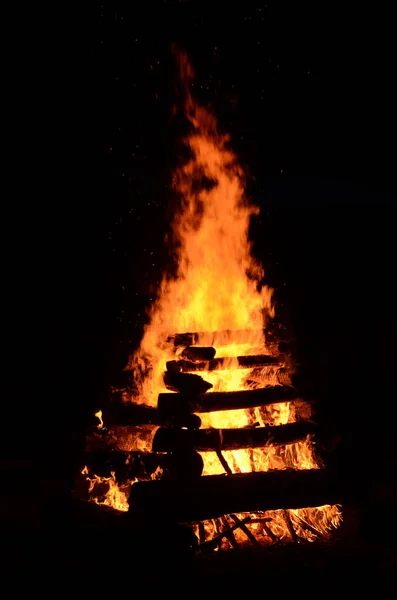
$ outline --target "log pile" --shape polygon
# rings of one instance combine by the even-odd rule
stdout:
[[[199,414],[226,411],[264,409],[270,406],[293,401],[303,403],[297,388],[291,385],[288,373],[294,342],[283,327],[277,325],[264,331],[267,340],[278,347],[274,354],[253,354],[246,356],[216,357],[216,340],[232,338],[235,343],[243,343],[258,336],[258,332],[239,331],[176,333],[166,340],[173,348],[174,359],[166,362],[163,380],[168,392],[159,394],[156,408],[129,402],[125,404],[114,401],[120,391],[133,392],[132,372],[124,371],[117,385],[113,386],[113,402],[103,412],[104,430],[96,432],[96,436],[110,435],[111,427],[138,428],[143,425],[150,425],[154,428],[150,448],[146,452],[102,451],[96,449],[84,458],[91,471],[106,477],[115,473],[118,480],[138,480],[131,488],[129,502],[131,515],[143,523],[149,523],[154,515],[160,513],[165,522],[198,522],[202,550],[214,549],[225,537],[234,548],[238,546],[234,532],[239,528],[254,546],[257,540],[247,525],[255,520],[250,517],[241,518],[235,513],[250,513],[282,509],[287,527],[293,540],[298,540],[288,509],[342,503],[349,497],[351,490],[346,480],[342,481],[331,470],[286,470],[244,473],[233,473],[223,451],[285,446],[321,434],[319,427],[305,416],[302,420],[281,425],[254,426],[239,428],[202,428]],[[226,392],[212,391],[213,385],[205,379],[207,372],[233,368],[250,369],[252,375],[267,367],[274,368],[285,375],[282,385]],[[204,462],[200,453],[214,452],[224,469],[225,475],[202,475]],[[218,519],[217,534],[209,541],[205,540],[203,520]],[[275,542],[279,540],[269,526],[265,517],[256,520],[260,521],[267,536]],[[159,470],[162,474],[160,478],[153,478]]]

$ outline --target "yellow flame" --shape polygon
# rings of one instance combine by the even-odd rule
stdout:
[[[96,412],[94,416],[98,418],[99,420],[99,424],[97,426],[98,429],[102,429],[104,425],[103,423],[102,414],[102,410],[98,410],[100,411]]]
[[[179,58],[180,75],[185,87],[184,108],[192,128],[186,140],[190,157],[176,169],[173,180],[179,204],[174,213],[171,242],[176,266],[173,276],[166,274],[161,282],[156,300],[150,308],[149,319],[139,349],[130,359],[128,368],[132,369],[138,392],[133,398],[126,392],[124,400],[156,405],[158,393],[166,391],[163,378],[166,361],[176,359],[180,351],[166,339],[176,333],[201,332],[196,344],[215,346],[218,357],[229,357],[226,368],[199,374],[214,386],[210,392],[244,390],[278,384],[278,367],[258,369],[237,369],[236,356],[271,353],[263,332],[266,321],[274,317],[272,290],[263,282],[264,270],[252,255],[248,234],[251,217],[258,214],[258,208],[250,203],[245,194],[245,178],[236,156],[230,148],[230,138],[218,131],[215,117],[206,109],[197,104],[191,94],[193,71],[183,53]],[[292,468],[299,469],[318,468],[310,437],[303,441],[283,447],[270,447],[229,451],[223,453],[233,473]],[[261,426],[286,424],[295,420],[292,401],[259,409],[216,412],[201,416],[204,427],[243,427],[256,423]],[[303,536],[310,537],[310,531],[320,527],[322,532],[339,522],[340,514],[336,507],[321,507],[290,512]],[[203,452],[204,474],[224,473],[224,469],[215,452]],[[276,535],[281,538],[288,536],[288,529],[282,512],[273,510],[272,523]],[[147,434],[137,445],[147,450],[148,438]],[[260,530],[260,525],[252,523],[253,530]]]
[[[88,493],[89,495],[89,501],[102,505],[108,506],[116,510],[124,512],[128,511],[129,507],[128,501],[131,485],[137,481],[137,479],[129,480],[122,486],[117,483],[115,475],[115,472],[111,472],[111,477],[103,477],[95,474],[85,477],[89,483]],[[96,487],[101,484],[107,484],[107,490],[100,496],[96,495]],[[89,470],[87,466],[85,466],[81,473],[85,475],[89,475]]]

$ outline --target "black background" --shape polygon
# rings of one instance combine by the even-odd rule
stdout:
[[[2,444],[7,455],[29,456],[44,479],[59,479],[59,487],[49,485],[50,494],[67,493],[89,416],[101,403],[111,378],[125,365],[128,355],[139,341],[145,311],[167,261],[163,238],[168,226],[171,176],[177,159],[181,123],[173,116],[175,75],[170,45],[174,41],[186,50],[197,73],[194,91],[202,103],[213,106],[221,130],[231,133],[233,145],[249,175],[247,193],[261,208],[261,216],[251,224],[255,250],[265,267],[269,284],[275,288],[278,313],[297,334],[303,365],[301,375],[316,385],[328,419],[344,419],[349,425],[348,445],[356,460],[367,460],[370,453],[361,445],[369,428],[383,458],[392,454],[393,377],[394,261],[395,138],[391,15],[377,4],[367,9],[346,4],[269,2],[265,3],[147,2],[103,2],[55,14],[28,15],[9,47],[10,81],[8,88],[12,180],[3,221],[5,248],[4,324],[6,329]]]

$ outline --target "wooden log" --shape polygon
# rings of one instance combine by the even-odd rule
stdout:
[[[209,361],[214,358],[216,353],[216,349],[212,347],[192,346],[188,346],[182,351],[181,356],[187,360],[195,362],[205,361]]]
[[[272,365],[285,363],[285,357],[281,356],[275,357],[268,355],[252,355],[250,356],[238,356],[232,359],[228,357],[221,357],[206,361],[194,362],[187,360],[176,360],[168,361],[166,364],[167,371],[174,372],[180,372],[187,373],[201,371],[206,371],[223,370],[233,368],[254,368],[260,366]]]
[[[273,543],[277,543],[280,541],[279,539],[274,533],[271,529],[268,523],[264,520],[263,519],[262,525],[264,530],[266,534],[273,542]]]
[[[352,493],[350,477],[342,477],[335,471],[315,469],[313,470],[287,471],[276,471],[261,473],[204,476],[190,484],[173,482],[164,480],[137,482],[132,487],[129,500],[130,510],[138,519],[150,521],[153,515],[160,510],[166,519],[182,522],[199,521],[219,517],[226,514],[263,511],[287,508],[302,508],[320,506],[327,504],[342,504],[350,501]]]
[[[199,428],[201,424],[200,418],[196,415],[181,411],[176,414],[161,412],[157,408],[136,404],[132,402],[125,403],[119,402],[114,402],[109,406],[103,409],[103,420],[105,428],[118,425],[123,426],[155,425],[164,426],[170,425],[182,427],[186,427]],[[96,427],[98,422],[96,417],[93,426]]]
[[[225,516],[220,519],[223,526],[222,534],[223,533],[225,533],[225,537],[229,540],[234,549],[238,549],[239,545],[235,537],[233,530],[231,530],[230,526]],[[247,526],[245,525],[240,523],[240,528],[242,529]]]
[[[310,434],[314,434],[318,429],[315,423],[304,421],[275,426],[252,428],[212,429],[203,429],[193,430],[170,428],[159,428],[154,435],[152,446],[153,452],[172,452],[180,448],[194,448],[200,451],[213,451],[218,449],[227,450],[246,448],[253,448],[266,446],[271,444],[276,446],[290,444],[304,439]]]
[[[206,381],[200,376],[189,373],[182,373],[174,371],[164,372],[163,380],[167,388],[181,393],[197,395],[206,392],[213,387],[213,384]]]
[[[165,340],[169,343],[173,343],[176,346],[189,346],[199,344],[202,339],[208,343],[216,346],[216,340],[229,340],[234,343],[243,343],[255,337],[259,334],[264,334],[266,339],[277,341],[284,340],[289,340],[293,338],[284,326],[277,322],[272,322],[268,327],[261,330],[229,330],[210,332],[196,332],[176,333],[170,336]]]
[[[85,452],[82,457],[83,466],[87,466],[90,472],[105,477],[109,477],[113,471],[116,473],[116,478],[118,482],[142,477],[147,478],[159,467],[163,469],[168,467],[169,457],[165,455],[151,453],[129,452],[110,450],[104,451]]]
[[[213,392],[194,397],[178,393],[160,393],[158,397],[158,410],[164,417],[168,415],[174,415],[180,413],[195,412],[202,413],[229,410],[245,409],[293,400],[298,398],[298,394],[294,387],[288,386],[273,386],[259,389],[228,392]]]
[[[246,536],[251,542],[254,546],[260,546],[259,542],[258,541],[253,534],[243,522],[235,514],[231,514],[230,516],[236,524],[239,524],[241,529],[245,534]]]
[[[217,457],[225,471],[228,475],[232,475],[233,474],[231,469],[226,459],[223,455],[222,450],[221,452],[220,448],[216,448],[215,450]]]
[[[232,526],[229,526],[227,530],[225,527],[222,532],[210,540],[205,542],[199,546],[200,551],[213,551],[220,543],[224,537],[230,540],[230,537],[236,529],[238,529],[245,525],[245,524],[250,522],[250,517],[248,516],[242,520]]]
[[[298,541],[298,537],[292,523],[289,510],[284,509],[282,512],[285,521],[292,540],[292,541],[296,543]]]
[[[299,515],[294,513],[293,515],[294,517],[298,522],[303,529],[305,529],[321,539],[326,540],[329,538],[329,534],[321,532],[309,524]],[[290,516],[291,518],[291,514],[290,512]]]

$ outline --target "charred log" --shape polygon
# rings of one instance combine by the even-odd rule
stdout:
[[[231,529],[226,517],[225,516],[220,519],[223,526],[222,534],[223,533],[225,533],[225,537],[229,540],[231,544],[235,549],[239,548],[239,545],[235,537],[234,533]],[[240,528],[246,527],[245,525],[241,525],[241,521],[240,523]]]
[[[250,522],[250,517],[248,516],[242,520],[230,527],[226,528],[219,534],[210,540],[199,545],[200,551],[213,551],[220,543],[225,537],[231,541],[232,545],[234,545],[231,539],[231,535],[233,535],[234,541],[236,543],[236,547],[238,546],[236,541],[234,537],[233,531],[240,528]]]
[[[205,361],[210,361],[214,358],[216,353],[216,349],[212,347],[188,346],[182,351],[181,356],[188,361],[196,362]]]
[[[169,371],[164,373],[164,382],[167,388],[184,394],[198,395],[206,392],[214,386],[212,384],[204,380],[201,376],[188,373],[181,373],[174,371]]]
[[[328,537],[327,533],[320,532],[320,531],[313,527],[309,524],[301,517],[298,514],[294,514],[294,517],[298,522],[300,526],[310,532],[317,537],[318,537],[325,540],[329,538]]]
[[[274,542],[272,543],[277,543],[280,541],[278,537],[274,534],[269,525],[267,522],[263,521],[262,523],[263,529],[268,537]]]
[[[129,502],[131,511],[141,520],[149,520],[160,507],[166,518],[180,522],[199,521],[221,516],[225,514],[262,511],[286,508],[301,508],[348,502],[351,496],[350,481],[348,477],[344,479],[335,473],[327,470],[303,470],[299,471],[276,471],[270,472],[227,475],[205,476],[191,483],[178,483],[165,480],[138,482],[132,486]]]
[[[210,360],[198,362],[193,362],[190,360],[168,361],[166,365],[168,372],[182,372],[186,373],[200,371],[210,371],[234,368],[254,368],[260,366],[264,366],[285,363],[285,357],[275,357],[268,355],[252,355],[250,356],[240,356],[233,358],[225,357],[215,358]]]
[[[276,446],[290,444],[304,439],[317,431],[317,425],[311,422],[297,422],[283,425],[266,427],[250,428],[214,429],[200,429],[192,431],[187,429],[165,428],[159,428],[155,434],[151,448],[155,452],[171,452],[181,448],[194,448],[200,451],[213,451],[219,449],[226,450],[261,447],[271,444]]]
[[[238,518],[236,514],[231,514],[230,516],[235,523],[239,525],[242,531],[244,532],[246,536],[251,542],[254,546],[260,546],[259,542],[258,541],[253,534],[243,522],[243,521]]]
[[[225,471],[228,475],[232,475],[233,473],[229,465],[220,448],[215,449],[215,450],[217,457]]]
[[[291,536],[292,541],[297,542],[298,538],[297,534],[293,526],[290,515],[289,510],[283,510],[282,514],[283,514],[288,530]]]
[[[213,392],[195,397],[191,397],[187,395],[178,393],[160,393],[158,397],[158,408],[160,413],[164,416],[190,412],[197,412],[201,413],[228,410],[245,409],[298,399],[298,394],[294,387],[286,386],[274,386],[260,389],[229,392]]]
[[[195,428],[199,428],[201,424],[200,418],[196,415],[181,411],[176,414],[161,412],[156,408],[145,405],[139,405],[132,402],[124,403],[119,403],[113,402],[111,406],[103,409],[103,420],[105,428],[118,425],[123,426],[129,426],[150,425],[184,427]],[[95,417],[95,421],[94,427],[96,428],[98,420]]]

